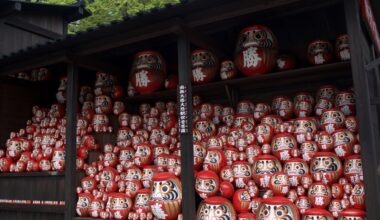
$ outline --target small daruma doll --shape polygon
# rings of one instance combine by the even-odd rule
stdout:
[[[310,209],[306,210],[303,216],[302,220],[334,220],[334,218],[330,212],[324,209],[320,209],[312,208],[314,209]]]
[[[308,47],[308,59],[310,64],[315,65],[319,65],[329,63],[332,61],[333,57],[333,48],[330,42],[325,40],[316,40],[312,42],[311,42]]]
[[[219,66],[219,63],[217,58],[211,51],[203,50],[196,50],[194,51],[193,51],[191,56],[192,62],[192,80],[194,84],[204,84],[209,82],[213,80],[217,74]]]
[[[79,216],[84,217],[89,217],[89,208],[91,203],[94,198],[92,194],[88,193],[81,193],[78,195],[78,199],[76,208],[76,212]]]
[[[279,161],[276,157],[269,155],[262,155],[256,157],[256,160],[253,166],[253,171],[252,169],[254,179],[256,184],[258,184],[261,188],[265,189],[269,189],[271,176],[276,172],[282,171],[282,169],[281,165]]]
[[[227,80],[235,78],[237,74],[237,72],[234,62],[230,60],[226,60],[221,63],[220,76],[220,78],[223,80]]]
[[[286,196],[288,193],[290,189],[290,184],[289,179],[286,173],[284,172],[277,172],[275,173],[274,173],[270,180],[270,188],[273,192],[275,196]]]
[[[335,106],[341,110],[344,114],[346,116],[352,116],[356,114],[356,103],[355,96],[354,92],[350,90],[345,90],[347,91],[342,91],[337,94],[335,100]]]
[[[309,134],[313,136],[317,131],[317,127],[314,120],[311,118],[296,118],[293,125],[294,127],[294,134],[296,138],[298,143],[302,143],[306,141],[307,139],[307,135]]]
[[[214,124],[211,120],[207,119],[200,119],[195,122],[195,128],[201,132],[203,138],[204,137],[208,137],[212,136],[216,134],[216,128]]]
[[[341,61],[346,61],[350,60],[351,57],[349,45],[349,38],[348,34],[342,34],[338,36],[336,40],[335,49],[336,57]]]
[[[344,176],[352,183],[350,184],[355,184],[360,182],[363,181],[363,177],[362,160],[360,155],[353,155],[351,156],[346,158],[344,165]]]
[[[329,204],[331,200],[332,197],[330,187],[327,185],[321,182],[316,182],[312,184],[311,185],[311,186],[308,193],[308,196],[310,200],[313,207],[316,208],[322,208],[322,209],[326,208]]]
[[[146,165],[150,164],[153,160],[153,152],[152,147],[149,143],[145,142],[137,145],[137,149],[136,149],[134,161],[137,166],[141,168]]]
[[[287,220],[300,220],[300,215],[298,210],[296,206],[288,199],[281,197],[274,197],[272,198],[268,198],[263,200],[259,207],[259,208],[256,213],[256,219],[261,220],[278,220],[282,219]]]
[[[232,166],[234,179],[236,189],[237,188],[244,188],[247,184],[249,180],[250,180],[252,175],[251,168],[249,163],[244,161],[236,161],[238,162],[234,162]]]
[[[355,135],[351,132],[345,129],[339,129],[332,134],[334,141],[334,149],[335,153],[339,156],[339,158],[343,159],[349,156],[354,153],[354,149],[353,148],[356,141]]]
[[[296,61],[294,57],[290,55],[284,54],[283,54],[279,56],[278,57],[276,61],[276,65],[278,70],[283,71],[294,69],[296,65]]]
[[[321,116],[321,127],[322,129],[330,134],[334,132],[339,129],[343,128],[344,124],[345,118],[344,114],[339,109],[335,108],[331,109],[329,109],[324,111]]]
[[[352,190],[351,194],[349,198],[350,202],[352,208],[360,209],[364,210],[365,208],[365,194],[364,183],[360,182],[360,183],[355,184]]]
[[[133,204],[132,200],[125,194],[123,193],[111,193],[109,197],[109,204],[107,205],[109,208],[110,212],[111,212],[114,219],[123,219],[121,220],[127,219],[129,212],[132,208]]]
[[[285,162],[291,158],[291,152],[292,150],[297,148],[297,142],[293,135],[289,133],[280,133],[275,136],[272,140],[271,148],[273,155],[277,157],[281,162]]]
[[[194,168],[195,170],[199,170],[202,166],[205,159],[207,153],[207,149],[199,142],[195,142],[193,145],[194,163]]]
[[[206,170],[210,170],[216,172],[214,173],[219,173],[221,169],[225,166],[226,166],[226,159],[224,154],[222,150],[213,148],[213,149],[208,150],[205,160],[203,164],[203,169]]]
[[[137,191],[137,195],[136,195],[133,208],[135,212],[140,213],[146,213],[150,212],[150,208],[149,204],[150,194],[151,193],[150,189],[141,189]]]
[[[273,32],[267,27],[262,25],[254,25],[244,29],[240,32],[239,37],[235,51],[235,56],[234,60],[237,67],[244,75],[249,76],[266,73],[270,72],[276,64],[276,58],[278,51],[278,46],[277,39]]]
[[[271,110],[271,108],[269,104],[267,103],[257,103],[253,111],[253,116],[255,121],[260,122],[263,117],[270,114]]]
[[[130,80],[131,84],[135,89],[138,93],[143,94],[151,93],[158,90],[163,86],[166,75],[166,64],[164,59],[160,53],[156,51],[144,51],[137,53],[134,57],[133,65],[130,76]]]
[[[237,217],[236,212],[231,202],[225,198],[217,196],[215,197],[211,197],[206,199],[202,201],[198,208],[197,213],[196,220],[236,220]]]
[[[181,212],[182,190],[182,185],[179,179],[175,175],[171,173],[164,172],[156,174],[153,178],[153,184],[152,191],[150,196],[151,200],[149,202],[151,210],[153,214],[157,219],[170,220],[176,220],[178,216]]]
[[[309,168],[306,162],[304,161],[300,158],[292,158],[285,162],[284,166],[284,170],[287,175],[288,175],[290,186],[295,187],[302,184],[301,183],[302,176],[309,173]]]
[[[65,166],[65,149],[63,148],[56,148],[58,149],[54,149],[54,151],[52,159],[52,170],[59,171],[63,171]]]
[[[318,181],[317,177],[321,174],[322,174],[322,181],[326,183],[331,184],[337,182],[339,178],[342,174],[343,173],[343,169],[341,161],[336,155],[336,154],[329,152],[319,152],[314,155],[314,156],[311,162],[311,166],[310,169],[314,179]]]
[[[274,128],[273,128],[268,124],[264,123],[260,123],[255,129],[255,133],[257,140],[258,143],[261,144],[269,144],[271,141],[274,134]]]
[[[237,189],[239,190],[235,191],[233,198],[233,205],[235,209],[238,213],[243,213],[248,212],[250,208],[251,198],[247,190],[245,189]]]
[[[195,187],[196,191],[201,198],[204,199],[211,197],[216,195],[219,189],[219,178],[217,174],[215,172],[205,170],[207,171],[202,171],[196,174],[196,180]]]

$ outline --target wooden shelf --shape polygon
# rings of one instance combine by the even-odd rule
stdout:
[[[336,63],[306,67],[296,69],[287,71],[270,73],[248,77],[243,77],[225,81],[219,81],[201,85],[196,85],[192,87],[193,94],[207,95],[218,94],[225,94],[226,87],[230,87],[238,90],[240,94],[244,94],[264,89],[276,88],[278,86],[282,86],[293,85],[299,83],[304,83],[326,81],[346,78],[351,80],[351,66],[350,62],[338,62]],[[125,101],[130,102],[140,102],[160,100],[171,100],[176,101],[176,91],[174,88],[173,90],[161,91],[149,94],[140,95],[125,98]]]
[[[147,102],[156,100],[171,101],[176,101],[176,94],[177,90],[175,89],[171,89],[173,90],[160,91],[148,94],[139,95],[125,98],[124,101],[129,102]]]
[[[85,217],[75,217],[72,219],[77,220],[102,220],[99,218]]]
[[[0,173],[0,178],[5,177],[51,177],[49,176],[54,177],[64,176],[64,172],[48,171],[50,172],[33,172],[15,173]]]
[[[282,85],[299,83],[303,82],[324,80],[333,79],[351,76],[351,66],[349,62],[338,62],[340,63],[335,63],[316,66],[301,68],[287,71],[270,73],[248,77],[239,78],[225,81],[220,81],[198,86],[193,86],[193,93],[197,93],[211,91],[215,89],[223,88],[226,86],[231,86],[240,90],[248,87],[252,89],[259,89],[271,87],[282,84]]]
[[[29,212],[46,213],[59,213],[64,214],[65,212],[65,206],[61,205],[44,205],[26,204],[0,204],[0,210],[5,211],[25,212]]]

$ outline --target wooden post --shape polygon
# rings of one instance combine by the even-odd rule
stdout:
[[[184,86],[186,88],[185,97],[186,102],[184,107],[187,111],[185,121],[182,122],[187,125],[186,130],[181,131],[181,123],[181,118],[179,118],[179,126],[181,150],[181,155],[182,171],[181,176],[183,192],[182,207],[183,220],[191,220],[195,219],[196,214],[195,193],[194,185],[193,150],[192,118],[192,91],[191,84],[190,43],[186,36],[180,35],[178,41],[178,55],[179,87],[177,97],[180,97],[181,93],[181,86]],[[178,111],[181,116],[180,110],[181,110],[180,102],[180,98],[178,100],[179,109]]]
[[[75,216],[76,198],[76,136],[77,114],[77,108],[78,86],[78,69],[76,64],[70,61],[67,65],[67,97],[66,114],[67,118],[66,133],[66,149],[65,172],[65,220],[71,220]]]
[[[371,87],[369,81],[369,74],[370,72],[365,69],[366,64],[370,62],[371,58],[369,45],[363,32],[367,29],[361,25],[360,1],[354,0],[345,0],[344,2],[347,27],[350,42],[351,60],[353,79],[357,99],[356,103],[359,122],[360,141],[361,145],[362,159],[364,175],[364,180],[366,196],[365,198],[366,202],[367,219],[378,219],[378,210],[380,210],[380,180],[379,176],[380,152],[378,145],[379,127],[376,123],[379,117],[376,113],[376,109],[371,104],[371,97],[372,95],[370,91]]]

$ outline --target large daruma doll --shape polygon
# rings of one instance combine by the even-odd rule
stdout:
[[[182,185],[180,181],[174,174],[166,172],[156,174],[153,178],[153,182],[151,195],[151,199],[149,202],[152,212],[157,219],[168,220],[176,220],[181,211],[182,191]]]
[[[218,73],[219,63],[217,58],[211,51],[203,50],[196,50],[194,51],[193,51],[191,56],[192,62],[192,80],[194,84],[202,84],[207,83],[213,80],[217,74]]]
[[[131,83],[135,90],[141,94],[151,93],[158,90],[163,86],[166,75],[166,64],[164,59],[161,54],[156,51],[142,51],[137,53],[134,58],[132,70],[130,75],[130,79]]]
[[[235,52],[235,63],[237,67],[244,75],[249,76],[266,73],[272,70],[272,69],[276,63],[277,52],[277,38],[269,28],[265,26],[259,25],[254,25],[244,29],[240,32],[238,41]]]

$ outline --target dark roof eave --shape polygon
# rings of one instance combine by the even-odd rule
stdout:
[[[3,6],[15,4],[21,4],[21,10],[30,11],[40,11],[49,12],[60,13],[63,15],[67,22],[72,22],[81,19],[90,15],[92,14],[86,9],[84,5],[80,4],[66,5],[58,5],[54,4],[38,3],[27,2],[16,0],[7,0],[5,1],[0,1],[0,6]]]

